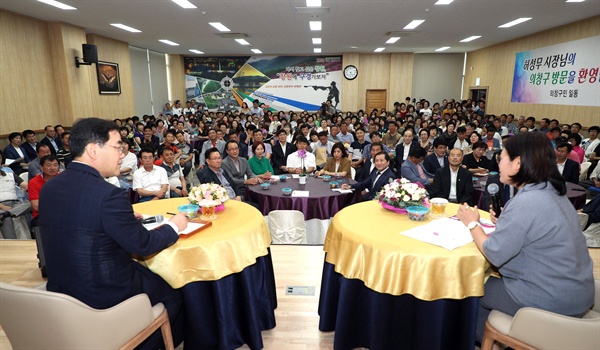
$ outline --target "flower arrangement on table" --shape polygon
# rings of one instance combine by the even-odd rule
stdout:
[[[307,150],[302,149],[300,150],[298,150],[298,157],[300,158],[301,162],[301,172],[300,176],[304,176],[305,177],[307,176],[305,164],[304,166],[304,159],[305,159],[307,154],[306,151]]]
[[[203,200],[208,200],[213,201],[217,203],[217,211],[224,209],[223,203],[230,199],[225,188],[219,184],[211,183],[205,183],[191,188],[188,195],[188,199],[190,203],[198,205]]]
[[[376,197],[381,205],[386,209],[400,213],[406,213],[406,208],[410,206],[421,206],[430,207],[430,206],[427,196],[427,192],[423,185],[419,183],[412,183],[408,180],[404,178],[391,180],[388,184],[383,186],[382,190],[376,195]]]

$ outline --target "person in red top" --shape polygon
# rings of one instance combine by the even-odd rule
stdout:
[[[39,197],[42,187],[46,182],[59,174],[59,163],[58,158],[54,155],[48,155],[41,158],[40,163],[42,167],[42,172],[28,182],[29,200],[31,205],[32,221],[32,226],[36,226],[39,218]]]

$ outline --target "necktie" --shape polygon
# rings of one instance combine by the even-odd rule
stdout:
[[[374,190],[375,186],[375,185],[379,179],[382,173],[383,172],[378,171],[380,172],[377,172],[377,174],[373,182],[372,187]]]
[[[422,179],[426,179],[426,176],[420,164],[417,164],[417,168],[420,176]]]

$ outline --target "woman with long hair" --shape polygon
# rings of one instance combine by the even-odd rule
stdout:
[[[336,175],[349,178],[351,177],[351,162],[349,158],[348,159],[348,154],[342,142],[337,142],[332,146],[331,153],[331,157],[327,161],[323,169],[315,173],[317,176],[326,175]]]

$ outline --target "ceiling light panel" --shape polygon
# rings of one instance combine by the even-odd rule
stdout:
[[[185,9],[190,9],[197,8],[194,4],[187,0],[172,0],[172,2],[173,2]]]
[[[217,22],[209,22],[209,25],[213,26],[216,29],[222,32],[230,32],[231,30],[222,24],[223,23]]]
[[[374,52],[381,52],[385,50],[385,49],[384,47],[380,47],[376,49],[375,48]]]
[[[392,37],[390,38],[384,43],[389,44],[393,44],[397,42],[400,38],[401,37]]]
[[[320,45],[322,43],[322,39],[320,38],[312,38],[312,43],[316,45]]]
[[[452,47],[441,47],[437,49],[434,51],[439,52],[444,51],[449,49]]]
[[[199,54],[203,54],[205,53],[201,51],[196,49],[190,49],[189,51],[193,53]]]
[[[310,30],[313,31],[318,31],[322,30],[322,22],[320,21],[309,21]]]
[[[410,30],[414,29],[424,22],[426,21],[424,20],[413,20],[413,21],[408,24],[408,25],[403,28],[405,30]]]
[[[179,44],[169,40],[165,39],[160,39],[159,41],[165,44],[173,46],[179,46]]]
[[[77,10],[77,8],[71,6],[54,0],[37,0],[40,2],[56,7],[63,10]]]
[[[135,28],[119,23],[112,23],[109,25],[116,27],[133,33],[137,33],[141,32],[141,31]]]
[[[569,0],[565,1],[568,3],[570,2],[574,3],[583,2],[586,0]]]
[[[473,36],[466,38],[462,40],[459,41],[461,42],[468,42],[481,38],[481,36]]]
[[[519,24],[530,20],[533,18],[520,18],[515,20],[504,24],[499,26],[499,28],[508,28]]]
[[[313,49],[314,53],[321,53],[321,48],[315,48]]]
[[[244,39],[235,39],[235,41],[242,45],[247,46],[248,46],[251,44]]]
[[[322,0],[306,0],[306,6],[309,7],[320,7],[322,6],[321,1]]]
[[[252,52],[256,54],[262,54],[262,51],[258,49],[251,49]]]
[[[439,0],[434,4],[437,5],[448,5],[454,1],[455,0]]]

